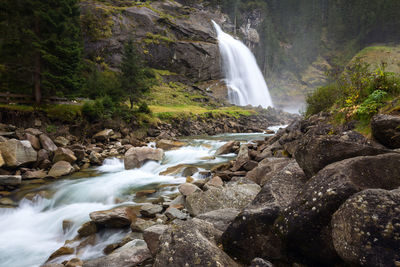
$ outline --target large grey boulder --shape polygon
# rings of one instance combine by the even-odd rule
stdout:
[[[242,144],[244,145],[241,145],[239,152],[231,169],[233,171],[237,171],[243,167],[246,163],[250,161],[249,150],[247,144]]]
[[[296,160],[305,173],[307,177],[311,177],[324,167],[332,163],[337,162],[342,160],[359,156],[371,156],[391,152],[389,150],[371,145],[368,142],[362,135],[354,132],[350,132],[341,136],[333,135],[315,135],[311,134],[303,138],[300,142],[294,155]]]
[[[223,232],[227,229],[229,225],[237,216],[240,212],[238,209],[231,208],[227,208],[225,209],[221,209],[212,211],[198,215],[196,218],[199,219],[206,221],[212,224],[217,229]]]
[[[154,267],[181,266],[206,266],[217,267],[226,266],[235,267],[239,265],[234,261],[224,252],[217,246],[218,238],[221,234],[221,232],[217,230],[208,222],[196,219],[188,221],[177,221],[166,230],[160,237],[160,247],[154,262]]]
[[[167,230],[169,226],[165,225],[154,225],[144,230],[143,236],[145,241],[146,242],[151,253],[154,257],[156,255],[159,248],[160,243],[159,240],[161,235]]]
[[[400,190],[387,191],[380,189],[369,189],[354,195],[345,202],[335,213],[332,218],[332,235],[334,247],[342,259],[350,265],[375,266],[399,266],[400,262]]]
[[[53,165],[48,173],[48,176],[51,177],[57,178],[58,177],[64,176],[70,174],[74,171],[74,169],[70,163],[65,161],[58,161]]]
[[[225,154],[234,153],[239,146],[240,146],[240,142],[238,141],[230,141],[223,145],[224,146],[219,147],[215,153],[216,157],[217,156]]]
[[[259,185],[253,184],[246,184],[232,183],[234,184],[229,184],[224,187],[218,187],[210,186],[207,191],[197,191],[187,196],[185,201],[186,207],[190,214],[196,216],[200,214],[215,210],[230,208],[241,209],[251,202],[261,189]]]
[[[37,152],[33,148],[28,140],[20,141],[15,139],[11,139],[0,143],[0,151],[2,158],[4,162],[7,167],[14,168],[28,165],[35,162],[37,159]]]
[[[260,185],[263,186],[272,175],[277,171],[279,171],[287,165],[293,160],[286,158],[280,158],[268,157],[259,162],[258,166],[253,169],[247,173],[245,177],[250,180],[251,180]]]
[[[400,148],[400,116],[388,115],[383,114],[379,114],[374,116],[371,120],[371,128],[373,137],[382,144],[389,148],[395,149]]]
[[[146,161],[152,160],[157,161],[161,161],[163,157],[164,153],[162,149],[156,149],[148,147],[131,147],[125,154],[124,161],[125,169],[129,170],[130,169],[141,167]]]
[[[400,154],[396,153],[389,153],[376,156],[359,157],[348,159],[328,165],[316,175],[307,182],[301,191],[284,211],[276,222],[276,228],[287,242],[289,250],[303,255],[320,263],[325,263],[336,260],[337,256],[333,248],[330,233],[330,221],[333,214],[346,200],[354,194],[365,189],[372,188],[380,188],[389,190],[394,189],[400,186]],[[320,251],[320,253],[315,253],[315,251]]]
[[[98,258],[92,260],[84,261],[83,267],[130,267],[138,266],[145,261],[151,258],[151,254],[147,246],[143,241],[134,240],[117,249],[110,254],[106,256]]]
[[[235,257],[248,264],[256,257],[272,259],[282,259],[284,252],[284,245],[282,241],[279,237],[275,235],[273,224],[283,210],[288,207],[293,200],[302,189],[304,185],[303,179],[298,178],[305,175],[296,162],[292,162],[287,166],[278,171],[267,181],[253,201],[241,212],[237,216],[224,232],[222,238],[222,243],[226,252],[230,255]]]
[[[166,150],[176,149],[184,146],[188,144],[187,143],[179,141],[169,140],[165,139],[161,139],[156,142],[156,147],[161,149]]]

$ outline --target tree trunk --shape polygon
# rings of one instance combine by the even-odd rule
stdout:
[[[130,109],[133,109],[133,105],[134,99],[131,97],[129,97],[130,105]]]
[[[35,58],[34,63],[35,64],[34,69],[34,93],[35,103],[40,105],[42,97],[41,90],[41,57],[39,49],[35,54]],[[37,37],[38,39],[39,37],[40,32],[39,25],[39,20],[37,17],[35,20],[35,33]]]

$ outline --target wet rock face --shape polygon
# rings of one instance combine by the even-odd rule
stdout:
[[[380,189],[371,189],[360,192],[348,199],[335,213],[332,218],[332,235],[334,247],[342,259],[349,264],[368,266],[398,266],[400,263],[400,256],[399,252],[400,244],[400,190],[387,191]]]
[[[81,3],[82,15],[95,14],[100,18],[104,9],[110,11],[104,15],[109,22],[109,34],[100,38],[94,38],[86,35],[85,52],[90,55],[96,55],[100,53],[107,55],[105,59],[112,67],[118,67],[121,61],[121,56],[124,44],[131,34],[138,43],[138,48],[141,49],[149,66],[158,69],[166,69],[172,72],[177,73],[195,81],[215,80],[221,78],[221,72],[219,58],[219,51],[211,21],[213,19],[217,21],[226,21],[223,14],[212,11],[207,11],[199,7],[188,8],[176,2],[153,1],[150,8],[143,6],[129,6],[122,12],[115,12],[107,6],[99,3],[95,6],[89,2]]]
[[[400,154],[394,153],[389,153],[376,156],[358,157],[345,160],[329,165],[322,170],[305,184],[303,188],[286,210],[284,210],[277,221],[275,226],[289,246],[289,250],[298,253],[302,253],[308,257],[318,262],[325,262],[336,259],[329,233],[330,221],[333,213],[352,195],[364,189],[373,188],[393,189],[400,186]],[[322,251],[316,255],[315,251]]]
[[[129,207],[123,207],[121,208],[117,208],[109,210],[101,211],[96,211],[89,214],[90,218],[94,222],[98,225],[113,228],[117,228],[126,227],[130,225],[134,216]]]
[[[389,148],[395,149],[400,148],[400,116],[387,115],[383,114],[375,115],[371,120],[371,124],[372,134],[374,138],[382,144]]]
[[[180,221],[174,224],[160,236],[160,247],[154,262],[154,267],[181,266],[209,266],[213,267],[226,266],[234,267],[239,266],[232,259],[217,246],[217,239],[221,234],[221,232],[217,230],[208,222],[196,219],[188,221]]]

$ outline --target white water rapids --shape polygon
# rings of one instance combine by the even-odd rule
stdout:
[[[173,176],[163,176],[158,174],[169,167],[181,164],[187,164],[197,166],[200,172],[206,170],[213,165],[227,161],[235,155],[226,155],[213,158],[215,151],[227,141],[232,139],[247,140],[262,139],[266,136],[262,134],[235,134],[216,136],[205,139],[187,139],[189,145],[176,150],[166,151],[162,163],[148,162],[141,168],[130,170],[124,170],[123,161],[118,159],[107,159],[102,166],[95,168],[99,176],[79,178],[67,178],[33,189],[35,193],[44,190],[52,193],[50,199],[36,197],[33,201],[22,199],[17,208],[0,208],[0,267],[16,267],[39,266],[45,262],[51,253],[63,246],[65,241],[73,239],[77,234],[77,230],[85,222],[89,220],[89,212],[108,209],[122,205],[137,204],[134,192],[145,189],[158,189],[152,197],[154,199],[177,192],[177,185],[186,181],[179,173]],[[103,256],[103,250],[108,244],[117,243],[128,233],[129,229],[124,230],[109,230],[96,234],[96,245],[89,245],[81,249],[76,256],[72,255],[56,258],[58,262],[77,256],[83,260]],[[70,229],[64,233],[62,227],[63,220],[70,220],[72,225]],[[196,179],[201,179],[201,175],[197,173],[192,176]]]
[[[229,101],[233,104],[244,106],[249,105],[256,106],[260,105],[265,108],[273,105],[267,85],[260,69],[257,64],[256,60],[249,48],[241,42],[223,31],[219,25],[212,21],[217,34],[222,61],[222,66],[226,81],[227,86],[229,90],[228,95]]]

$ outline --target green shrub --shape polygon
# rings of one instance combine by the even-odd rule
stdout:
[[[91,122],[94,121],[96,121],[104,117],[104,107],[102,101],[99,99],[94,100],[96,101],[91,101],[85,102],[82,108],[82,114],[84,117],[86,119]]]
[[[311,115],[316,114],[322,111],[326,111],[333,106],[333,105],[337,99],[337,98],[340,93],[336,84],[333,84],[321,87],[320,87],[313,92],[313,93],[308,95],[306,99],[307,108],[306,112],[306,116],[310,116]]]
[[[359,119],[362,120],[368,120],[379,111],[379,110],[385,103],[385,99],[387,98],[388,94],[388,93],[382,90],[377,90],[368,96],[368,97],[360,106],[357,110],[356,113]]]
[[[151,111],[147,104],[148,103],[142,102],[144,103],[141,103],[138,109],[138,110],[140,113],[151,114]]]

